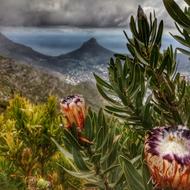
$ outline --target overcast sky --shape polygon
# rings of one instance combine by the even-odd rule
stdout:
[[[65,25],[87,27],[120,27],[127,26],[129,19],[132,14],[136,15],[136,11],[139,4],[143,7],[146,13],[150,11],[155,10],[158,18],[160,19],[164,18],[165,25],[169,27],[173,26],[173,22],[170,18],[163,5],[162,0],[0,0],[0,25],[35,25],[39,26],[46,25]],[[185,4],[183,0],[176,0],[182,8]]]

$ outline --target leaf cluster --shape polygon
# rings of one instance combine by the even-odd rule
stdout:
[[[174,20],[176,22],[175,25],[177,29],[178,30],[180,35],[175,35],[171,34],[174,38],[177,41],[186,47],[186,49],[178,48],[177,49],[181,51],[181,52],[190,56],[190,50],[189,52],[190,44],[190,1],[188,0],[184,0],[187,5],[183,11],[174,0],[163,0],[165,7],[170,15]]]
[[[120,124],[120,128],[118,128],[119,123],[114,119],[109,119],[105,117],[102,110],[100,110],[98,115],[90,110],[85,123],[85,127],[84,131],[82,135],[92,143],[90,143],[81,141],[78,136],[75,130],[75,126],[72,127],[72,130],[65,129],[64,132],[65,133],[64,137],[65,147],[62,147],[54,140],[58,147],[65,157],[72,161],[74,161],[75,165],[73,165],[72,170],[68,170],[68,169],[62,166],[65,171],[74,176],[80,178],[84,179],[86,181],[85,186],[88,187],[97,187],[101,189],[124,189],[125,183],[121,182],[124,176],[119,167],[118,154],[121,150],[120,142],[119,140],[121,136],[122,126]]]
[[[111,59],[108,70],[109,74],[108,82],[95,75],[97,83],[97,87],[101,95],[106,99],[109,104],[105,107],[106,111],[123,119],[129,125],[133,125],[135,129],[140,129],[145,132],[153,127],[158,125],[175,124],[187,124],[189,120],[188,114],[184,113],[184,109],[188,109],[188,105],[185,103],[187,96],[185,96],[189,84],[177,71],[176,54],[171,46],[162,52],[161,48],[163,28],[163,20],[158,24],[157,19],[150,14],[149,21],[140,6],[139,8],[136,24],[132,15],[130,22],[130,29],[132,33],[132,38],[129,38],[125,31],[124,33],[128,41],[127,45],[130,55],[126,55],[116,54],[114,59]]]

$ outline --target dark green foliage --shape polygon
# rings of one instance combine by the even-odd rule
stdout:
[[[96,75],[95,76],[97,83],[97,87],[102,96],[110,103],[110,104],[104,108],[110,113],[122,118],[130,125],[134,125],[134,127],[141,128],[144,132],[154,126],[162,124],[183,124],[187,122],[188,118],[183,113],[185,89],[187,85],[185,80],[176,73],[176,56],[171,46],[163,52],[160,51],[163,28],[163,24],[162,20],[158,25],[156,17],[153,19],[151,14],[149,21],[143,12],[141,8],[139,8],[138,19],[136,24],[133,17],[131,17],[130,26],[132,34],[131,40],[125,32],[125,35],[128,41],[127,46],[131,54],[130,56],[120,55],[115,55],[115,59],[111,59],[109,69],[108,67],[109,75],[109,82],[105,82]],[[146,33],[146,36],[141,34]]]
[[[140,190],[145,190],[143,182],[143,178],[142,177],[137,170],[133,165],[130,160],[129,160],[126,158],[122,156],[120,158],[121,166],[125,175],[127,183],[127,189],[130,190],[137,190],[142,189]]]
[[[146,133],[154,127],[166,125],[186,125],[190,128],[190,106],[189,102],[190,92],[190,84],[186,79],[177,72],[176,53],[171,46],[161,52],[162,36],[164,27],[162,20],[159,24],[156,18],[151,13],[149,19],[144,13],[141,7],[139,7],[136,21],[132,15],[129,26],[132,34],[131,39],[125,31],[124,33],[127,40],[127,47],[130,53],[129,55],[117,54],[111,59],[108,69],[109,76],[107,81],[94,74],[96,80],[97,88],[102,96],[107,102],[104,109],[108,114],[106,116],[101,109],[97,115],[90,111],[86,119],[85,127],[83,131],[82,136],[89,140],[90,143],[81,142],[74,125],[71,130],[65,129],[65,137],[64,135],[65,148],[63,148],[56,143],[62,153],[75,163],[71,171],[64,167],[64,170],[74,176],[78,176],[88,182],[87,185],[91,187],[95,186],[99,189],[113,190],[117,189],[138,190],[154,190],[148,168],[144,160],[143,148]],[[108,115],[112,118],[118,118],[118,121],[114,119],[109,119]]]
[[[84,132],[83,136],[92,142],[89,144],[81,141],[78,137],[76,133],[72,130],[65,129],[65,144],[70,148],[66,149],[61,147],[54,141],[57,145],[61,152],[69,159],[74,161],[75,165],[72,170],[68,170],[67,168],[63,167],[65,171],[72,175],[83,179],[86,181],[85,185],[92,187],[98,187],[101,189],[122,189],[125,187],[124,183],[119,183],[119,179],[123,178],[123,174],[119,168],[119,163],[117,155],[121,150],[119,144],[120,134],[122,130],[122,126],[120,124],[120,130],[117,126],[119,123],[114,119],[109,119],[105,117],[101,109],[98,116],[94,113],[90,111],[87,119],[86,120]],[[75,128],[75,126],[72,127]]]
[[[181,9],[174,0],[163,0],[165,6],[167,10],[170,15],[174,20],[176,23],[175,22],[176,27],[178,30],[180,34],[180,36],[178,35],[172,35],[174,38],[176,40],[183,45],[186,46],[186,49],[178,48],[181,52],[190,56],[190,50],[189,52],[190,44],[190,1],[188,0],[183,0],[186,2],[187,6],[188,7],[185,7],[184,11],[182,10]]]
[[[0,188],[4,190],[15,190],[24,189],[24,183],[22,183],[22,181],[19,176],[18,174],[17,176],[17,170],[14,166],[14,165],[7,161],[1,160],[0,158]]]

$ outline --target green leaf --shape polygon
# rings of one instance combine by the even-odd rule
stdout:
[[[137,31],[135,21],[133,16],[131,16],[130,23],[130,28],[133,35],[137,38],[139,38],[139,35]]]
[[[101,108],[98,113],[98,125],[101,126],[105,123],[105,117],[103,111],[103,109]]]
[[[89,139],[91,142],[93,140],[94,134],[94,127],[92,121],[92,120],[89,115],[86,117],[85,124],[85,128],[84,133],[85,131],[85,138],[86,136],[88,140]]]
[[[97,181],[93,179],[94,177],[94,173],[92,172],[82,172],[72,171],[59,164],[57,164],[65,170],[63,171],[65,171],[71,175],[77,178],[86,179],[89,181],[95,182]]]
[[[104,82],[106,81],[100,78],[100,77],[95,74],[94,75],[94,76],[96,80],[96,82],[100,85],[110,89],[112,89],[112,86],[106,82]]]
[[[57,143],[56,140],[55,141],[52,137],[51,139],[56,145],[59,150],[65,157],[66,158],[73,160],[73,155],[70,153],[64,148]]]
[[[135,51],[132,45],[131,44],[127,44],[127,47],[132,56],[135,57]]]
[[[146,66],[150,65],[149,64],[147,60],[135,49],[134,49],[136,57],[137,59],[138,57],[138,60]]]
[[[68,140],[69,140],[71,146],[77,148],[75,149],[80,149],[78,150],[82,149],[81,145],[79,144],[77,139],[73,136],[69,130],[65,129],[64,132],[65,136],[67,139]]]
[[[134,45],[134,41],[133,43],[132,39],[129,38],[126,32],[127,31],[123,31],[124,34],[126,38],[130,44]]]
[[[125,61],[126,60],[126,56],[122,54],[117,54],[119,53],[113,55],[115,56],[115,57]]]
[[[186,49],[178,48],[176,49],[178,50],[184,54],[190,56],[190,51],[184,50]]]
[[[151,43],[155,41],[156,34],[157,30],[157,20],[156,17],[153,23],[152,28],[150,35],[150,41]]]
[[[164,28],[163,24],[163,20],[162,20],[159,25],[157,35],[155,41],[154,45],[155,43],[159,48],[161,46],[161,42],[163,31],[163,26]]]
[[[126,107],[110,106],[105,106],[105,108],[111,111],[111,112],[122,113],[130,114],[132,112],[128,111],[128,108]]]
[[[183,35],[183,31],[182,30],[178,25],[176,22],[175,25],[180,34]]]
[[[108,148],[109,152],[107,154],[107,160],[106,161],[108,166],[111,166],[114,162],[115,164],[115,160],[116,161],[118,157],[119,147],[119,141],[113,142],[113,145]]]
[[[74,148],[73,147],[72,152],[74,160],[75,163],[78,168],[82,171],[90,171],[88,167],[87,166],[87,165],[83,159],[79,150],[77,150]]]
[[[153,190],[153,185],[151,179],[151,177],[147,166],[143,161],[142,171],[143,181],[145,189],[146,190]]]
[[[145,129],[149,129],[152,128],[152,121],[151,114],[152,108],[151,110],[152,106],[150,102],[152,99],[152,95],[150,95],[147,99],[144,107],[143,120],[143,126]]]
[[[110,187],[114,189],[115,190],[115,189],[118,190],[122,189],[126,189],[126,186],[125,177],[122,171],[121,170],[118,172],[117,173],[116,181],[115,182],[110,184]],[[119,184],[122,184],[123,188],[119,187],[122,186]],[[118,186],[118,188],[115,187]]]
[[[145,190],[143,183],[143,179],[140,175],[137,170],[128,159],[123,156],[120,156],[119,159],[121,167],[125,175],[126,180],[127,182],[128,190]]]
[[[151,52],[150,61],[150,65],[152,68],[156,68],[158,64],[159,54],[159,50],[158,46],[154,45]]]
[[[145,47],[148,47],[149,39],[150,32],[149,29],[150,31],[149,26],[147,19],[147,17],[143,16],[141,20],[140,18],[142,25],[142,29],[143,39]]]
[[[98,181],[95,183],[85,183],[84,186],[88,189],[95,189],[93,188],[97,189],[99,186],[100,189],[104,189],[105,186],[104,185],[102,181]]]
[[[97,133],[96,138],[96,149],[98,149],[102,144],[104,140],[105,136],[104,127],[102,126]]]
[[[118,104],[118,102],[108,96],[100,85],[96,84],[98,85],[96,85],[99,92],[102,96],[103,97],[108,101],[114,103]]]
[[[94,153],[91,158],[91,161],[94,163],[99,163],[99,162],[101,158],[101,153]]]
[[[167,53],[164,57],[162,62],[158,70],[158,75],[161,75],[166,68],[168,64],[169,65],[171,63],[170,60],[170,55],[168,54]]]
[[[184,0],[189,6],[190,6],[190,0]]]
[[[116,168],[117,168],[121,165],[117,164],[114,164],[116,165],[112,165],[105,170],[102,171],[102,174],[105,174],[115,169]]]
[[[180,8],[175,2],[174,0],[163,0],[165,6],[168,12],[173,19],[182,26],[186,28],[189,28],[190,24],[190,20],[183,12]]]
[[[182,37],[175,35],[173,35],[171,34],[175,40],[182,44],[183,45],[189,48],[190,48],[190,42],[189,42],[185,39],[182,38]]]

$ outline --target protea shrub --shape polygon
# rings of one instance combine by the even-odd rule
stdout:
[[[162,188],[169,188],[177,190],[186,190],[190,189],[190,130],[186,127],[178,125],[180,126],[175,126],[157,127],[149,132],[145,141],[145,158],[151,174],[153,180],[157,187]]]

